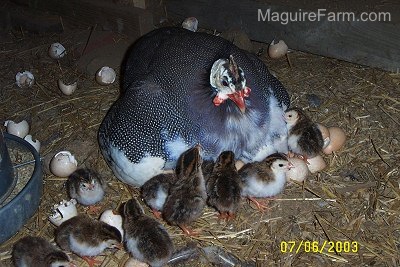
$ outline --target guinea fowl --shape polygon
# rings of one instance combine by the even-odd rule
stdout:
[[[135,186],[141,186],[150,178],[168,169],[172,169],[181,153],[196,144],[200,144],[203,148],[202,157],[206,160],[215,160],[221,152],[229,150],[245,163],[261,160],[275,152],[287,153],[287,131],[283,113],[289,106],[289,96],[280,82],[270,74],[263,62],[254,55],[237,47],[230,42],[220,37],[179,28],[160,28],[149,33],[139,39],[130,50],[123,71],[123,88],[119,98],[110,109],[99,128],[99,144],[103,155],[116,176],[121,180]]]

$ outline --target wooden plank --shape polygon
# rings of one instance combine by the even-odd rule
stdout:
[[[167,0],[167,7],[168,15],[181,20],[189,16],[194,16],[198,18],[200,27],[222,31],[235,27],[240,28],[246,32],[252,40],[269,43],[275,38],[284,39],[288,46],[293,49],[335,58],[399,73],[400,67],[400,25],[399,21],[383,22],[339,21],[333,22],[324,17],[319,21],[312,21],[290,22],[285,25],[277,21],[259,21],[258,14],[259,8],[264,14],[269,9],[273,12],[290,12],[294,13],[300,10],[297,8],[274,5],[254,0],[231,1],[227,0],[215,0],[211,6],[209,1],[201,0],[184,1],[180,0]]]
[[[93,26],[97,24],[108,30],[126,34],[132,37],[138,37],[154,29],[153,16],[151,11],[145,10],[131,6],[120,6],[115,4],[111,1],[107,1],[101,0],[97,1],[89,0],[54,0],[50,1],[42,0],[29,1],[19,0],[12,0],[12,2],[22,5],[27,5],[32,8],[38,10],[50,12],[54,14],[57,14],[62,17],[64,21],[70,22],[74,25],[87,26]]]

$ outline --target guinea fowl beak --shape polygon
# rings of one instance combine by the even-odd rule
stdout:
[[[240,110],[242,114],[244,114],[246,110],[245,101],[244,103],[244,98],[248,97],[250,93],[251,89],[249,87],[245,87],[245,88],[232,94],[229,94],[228,97],[237,105]]]

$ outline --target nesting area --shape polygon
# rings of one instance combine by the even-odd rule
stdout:
[[[235,219],[227,222],[217,219],[218,212],[211,208],[205,208],[202,217],[191,226],[201,234],[187,238],[178,227],[165,225],[177,249],[184,246],[191,240],[202,246],[216,245],[244,262],[252,262],[258,266],[400,266],[400,183],[399,179],[400,139],[398,132],[400,125],[400,75],[319,56],[294,51],[290,54],[291,68],[284,58],[273,60],[261,52],[260,57],[287,89],[291,97],[292,105],[303,108],[312,119],[327,126],[338,126],[345,130],[348,139],[343,149],[331,155],[323,155],[329,166],[318,174],[309,175],[304,184],[289,183],[281,195],[269,200],[269,210],[261,212],[244,199]],[[74,154],[80,166],[95,168],[107,181],[108,187],[105,199],[100,203],[101,209],[95,217],[107,209],[115,208],[125,201],[139,195],[139,190],[118,181],[106,164],[99,150],[97,139],[98,128],[108,109],[119,95],[120,85],[118,80],[110,86],[99,86],[93,77],[78,70],[75,63],[80,55],[74,53],[77,31],[66,32],[60,35],[35,35],[18,32],[0,43],[0,106],[0,121],[28,119],[31,127],[30,134],[42,142],[41,155],[44,161],[59,151],[68,150]],[[55,228],[48,219],[52,205],[68,198],[65,185],[66,179],[57,177],[47,171],[44,176],[44,192],[38,212],[15,236],[0,246],[0,266],[12,266],[11,253],[13,244],[22,237],[28,235],[41,236],[53,242]],[[100,266],[123,266],[130,256],[125,250],[107,252],[95,258],[103,262]],[[70,96],[63,95],[57,85],[58,78],[67,73],[78,76],[78,89]],[[18,88],[15,84],[15,73],[28,69],[35,75],[36,83],[30,88]],[[55,41],[62,43],[70,52],[58,61],[48,57],[48,46]],[[210,266],[205,260],[195,259],[181,266]],[[77,256],[70,254],[77,266],[87,266],[86,262]],[[267,44],[256,44],[266,51]],[[152,216],[150,209],[145,207],[145,213]],[[86,212],[80,205],[79,212]],[[116,42],[126,37],[122,36]]]

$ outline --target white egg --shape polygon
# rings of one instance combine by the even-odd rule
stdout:
[[[27,135],[24,137],[24,141],[25,140],[33,146],[36,150],[38,153],[40,150],[41,144],[39,140],[33,140],[31,135]]]
[[[309,164],[307,164],[308,168],[311,173],[315,173],[320,171],[326,168],[327,165],[325,161],[322,156],[318,155],[316,157],[307,159],[307,160]]]
[[[107,85],[111,84],[115,81],[116,77],[116,73],[115,72],[112,68],[105,66],[104,66],[97,71],[96,76],[96,81],[101,85]]]
[[[123,239],[124,232],[122,228],[122,216],[118,214],[114,214],[116,213],[112,210],[110,208],[109,210],[105,210],[101,215],[99,220],[104,222],[110,225],[116,227],[120,232]]]
[[[10,134],[12,134],[17,136],[21,138],[24,138],[29,132],[29,125],[27,121],[25,120],[20,121],[22,122],[16,123],[11,120],[7,120],[4,124],[7,128],[7,132]]]
[[[65,48],[62,44],[58,43],[53,43],[50,47],[48,53],[49,51],[49,56],[54,59],[59,59],[63,57],[66,53],[66,49]]]
[[[16,75],[16,85],[21,88],[25,88],[30,87],[33,85],[35,80],[33,75],[31,72],[27,71],[22,71],[24,72],[18,72]]]
[[[77,162],[74,156],[68,151],[60,151],[53,157],[50,163],[50,171],[55,175],[59,177],[67,177],[74,172],[77,168]]]
[[[77,81],[76,81],[72,83],[67,85],[63,80],[64,79],[59,79],[58,82],[59,89],[61,90],[63,94],[67,95],[71,95],[77,88]]]
[[[281,40],[277,43],[276,44],[274,39],[270,44],[268,50],[269,57],[274,59],[281,58],[281,57],[286,55],[288,51],[288,47],[284,41],[282,40]]]
[[[140,261],[136,259],[131,257],[131,259],[130,257],[126,263],[125,263],[124,267],[149,267],[149,265],[147,263],[141,262]]]
[[[289,162],[293,165],[287,172],[286,175],[287,181],[294,180],[300,182],[304,181],[307,176],[308,176],[309,172],[309,170],[305,161],[304,160],[297,157],[290,157],[292,158],[288,158]]]
[[[58,226],[65,221],[77,215],[78,214],[76,206],[77,202],[74,198],[69,201],[63,200],[58,204],[56,204],[53,206],[51,215],[49,217],[50,222],[57,226]]]
[[[245,165],[243,161],[239,160],[238,159],[235,163],[235,166],[237,170],[239,170]]]

